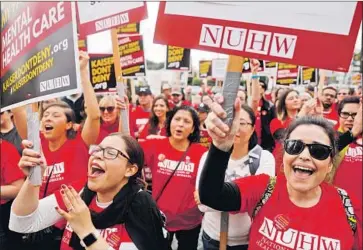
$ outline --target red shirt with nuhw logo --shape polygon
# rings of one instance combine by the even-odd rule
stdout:
[[[49,181],[45,196],[52,194],[61,187],[62,183],[67,185],[78,180],[84,180],[85,183],[87,179],[88,163],[89,155],[87,146],[83,140],[80,133],[78,133],[74,139],[69,139],[57,150],[53,152],[49,150],[49,142],[41,135],[41,140],[42,150],[46,160],[47,166],[42,179],[42,184],[40,188],[40,198],[43,198],[46,187],[46,183]]]
[[[125,228],[123,224],[117,224],[113,226],[105,229],[97,229],[103,239],[107,242],[109,246],[116,250],[137,250],[136,246],[135,246]],[[70,250],[74,249],[69,246],[73,230],[67,222],[63,235],[60,250]],[[105,208],[99,206],[96,201],[96,195],[89,205],[89,209],[97,213],[102,212]],[[67,211],[66,207],[59,191],[54,193],[59,207],[64,210]],[[85,182],[78,182],[72,183],[72,187],[78,192],[84,187]]]
[[[362,249],[362,227],[360,215],[362,206],[359,202],[351,197],[354,209],[354,212],[357,217],[357,230],[353,237],[353,231],[348,223],[342,200],[334,187],[326,183],[321,183],[322,194],[319,203],[312,207],[308,208],[299,207],[293,204],[290,199],[286,187],[287,183],[284,175],[279,175],[277,179],[276,185],[272,195],[259,211],[253,221],[250,232],[249,247],[250,250],[261,249],[279,249],[283,250],[294,249],[300,249],[335,250]],[[239,188],[241,195],[241,207],[240,212],[247,212],[251,215],[257,204],[261,198],[267,186],[270,176],[262,174],[236,180],[235,182]]]
[[[199,162],[202,156],[208,149],[197,143],[193,143],[190,147],[185,157],[181,162],[177,170],[157,202],[159,209],[166,215],[167,221],[166,227],[169,231],[188,230],[200,225],[202,220],[202,215],[195,202],[193,193],[195,189],[196,178],[198,170]],[[184,153],[173,148],[169,141],[169,137],[164,139],[157,139],[149,140],[140,143],[144,150],[145,154],[145,161],[147,166],[150,167],[152,174],[152,182],[153,188],[152,195],[155,200],[162,188],[173,172],[176,168]]]

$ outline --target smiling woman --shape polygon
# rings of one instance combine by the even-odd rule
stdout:
[[[291,249],[324,249],[328,246],[334,246],[340,249],[362,249],[362,226],[361,222],[362,212],[360,202],[353,197],[350,198],[347,192],[332,186],[325,182],[328,175],[333,167],[333,159],[336,153],[335,132],[330,123],[324,119],[319,117],[306,116],[296,120],[287,128],[283,154],[284,174],[277,177],[270,177],[264,174],[238,179],[233,182],[224,182],[224,176],[230,156],[231,143],[227,139],[234,136],[239,119],[239,108],[236,103],[236,115],[233,126],[225,136],[220,136],[212,132],[213,144],[209,152],[201,175],[199,187],[200,202],[220,211],[237,211],[250,213],[253,217],[249,241],[249,249],[264,249],[272,244],[277,248],[289,247]],[[217,104],[214,110],[207,121],[208,129],[223,129],[224,124],[221,119],[223,112]],[[309,235],[310,240],[306,240],[305,235]]]
[[[108,136],[98,145],[90,146],[90,157],[88,163],[88,180],[85,185],[84,181],[75,182],[70,186],[62,185],[61,189],[43,199],[39,200],[39,187],[32,186],[27,179],[13,204],[9,228],[14,231],[25,233],[36,232],[61,221],[68,223],[62,237],[61,250],[98,249],[167,250],[167,242],[163,232],[164,220],[151,196],[147,192],[143,191],[137,181],[144,164],[144,155],[142,149],[136,140],[127,135],[116,133]],[[30,142],[25,142],[26,149],[19,165],[26,174],[30,162],[40,163],[44,172],[45,166],[41,162],[40,155],[32,150]]]

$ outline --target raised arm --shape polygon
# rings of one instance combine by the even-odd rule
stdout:
[[[14,125],[16,128],[18,132],[18,133],[23,140],[27,139],[27,121],[26,106],[22,106],[17,108],[12,109],[13,117],[14,121]]]
[[[259,81],[257,77],[253,77],[256,76],[257,76],[258,69],[260,66],[259,60],[253,59],[251,61],[251,70],[252,74],[251,85],[251,104],[250,102],[251,107],[255,113],[257,112],[259,104],[260,98],[260,90]]]
[[[233,143],[233,139],[239,127],[240,105],[239,99],[237,99],[235,103],[235,115],[231,129],[229,129],[227,125],[222,122],[221,118],[225,117],[226,113],[218,103],[214,102],[212,105],[212,111],[208,116],[206,123],[209,135],[213,138],[213,142],[207,156],[204,167],[201,174],[199,185],[199,194],[201,203],[217,210],[224,211],[235,211],[240,209],[241,199],[239,190],[236,184],[232,183],[224,182],[225,174],[228,164],[230,153]],[[220,97],[219,103],[223,102],[223,97]]]
[[[82,86],[84,95],[85,105],[87,108],[87,117],[85,121],[84,126],[82,130],[82,138],[88,147],[92,144],[96,143],[97,139],[99,135],[100,125],[100,112],[97,99],[92,85],[89,78],[88,67],[87,69],[89,58],[86,52],[80,51],[80,60],[81,82]]]

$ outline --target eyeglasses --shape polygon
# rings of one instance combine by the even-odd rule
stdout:
[[[102,148],[101,146],[97,145],[91,145],[89,149],[89,154],[92,155],[96,154],[98,152],[102,151],[103,153],[103,157],[106,159],[112,160],[116,159],[118,155],[120,155],[126,159],[132,164],[132,163],[129,157],[128,158],[125,154],[118,150],[114,148],[108,147]]]
[[[312,157],[318,160],[324,160],[328,158],[331,153],[333,148],[330,146],[318,143],[307,144],[303,142],[300,140],[286,140],[284,143],[284,151],[290,155],[297,155],[304,151],[305,147],[308,147],[309,152]]]
[[[353,120],[357,114],[357,113],[342,112],[339,114],[340,117],[344,119],[348,119],[350,115],[351,116]]]
[[[240,122],[240,127],[243,127],[244,128],[248,126],[249,125],[253,126],[252,125],[252,123],[244,122]]]
[[[101,112],[105,112],[106,109],[108,113],[110,113],[114,111],[115,107],[111,106],[107,107],[99,107],[99,108]]]

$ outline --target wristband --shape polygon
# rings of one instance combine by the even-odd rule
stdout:
[[[257,74],[253,74],[251,78],[254,79],[259,79],[259,76]]]

